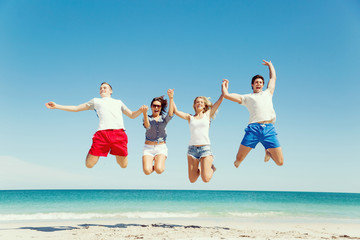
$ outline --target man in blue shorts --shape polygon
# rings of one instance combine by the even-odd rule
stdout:
[[[264,82],[264,78],[259,75],[253,76],[251,85],[254,93],[242,95],[228,92],[229,82],[226,78],[223,81],[222,86],[224,98],[239,103],[247,108],[250,114],[249,125],[245,130],[245,134],[238,151],[234,165],[238,168],[240,164],[251,150],[260,142],[265,148],[265,157],[264,161],[267,162],[271,157],[278,166],[283,166],[283,154],[277,136],[277,134],[273,125],[276,119],[276,115],[273,107],[272,98],[275,89],[276,75],[275,70],[271,62],[263,61],[263,65],[268,66],[270,74],[270,79],[268,83],[267,89],[263,92]]]

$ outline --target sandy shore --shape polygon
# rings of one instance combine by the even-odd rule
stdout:
[[[194,221],[168,220],[161,221],[147,220],[106,221],[101,220],[80,221],[35,222],[25,222],[1,223],[0,228],[0,240],[24,239],[81,240],[104,240],[127,239],[360,239],[360,224],[334,223],[305,223],[283,222],[279,223],[263,222],[227,222],[205,221],[198,222]]]

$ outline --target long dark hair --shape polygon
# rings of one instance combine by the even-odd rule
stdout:
[[[167,101],[168,100],[164,99],[164,96],[162,96],[158,97],[153,98],[152,102],[151,100],[151,107],[154,101],[159,101],[161,104],[161,111],[160,113],[161,115],[166,113]]]

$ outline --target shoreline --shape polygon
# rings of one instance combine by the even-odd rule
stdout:
[[[287,222],[249,221],[239,222],[225,221],[213,219],[209,220],[191,219],[163,219],[159,220],[149,219],[122,219],[104,220],[92,219],[89,220],[29,221],[14,222],[1,224],[0,231],[0,239],[5,239],[9,240],[16,239],[63,239],[91,239],[98,240],[103,239],[107,240],[124,239],[234,239],[360,239],[360,224],[352,223],[306,222]]]

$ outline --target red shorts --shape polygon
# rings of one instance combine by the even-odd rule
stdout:
[[[120,156],[127,156],[128,154],[127,147],[128,139],[126,134],[124,130],[122,129],[110,129],[108,130],[100,130],[95,133],[93,137],[93,143],[90,150],[89,149],[89,154],[96,156],[101,156],[106,157],[110,151],[110,154]]]

